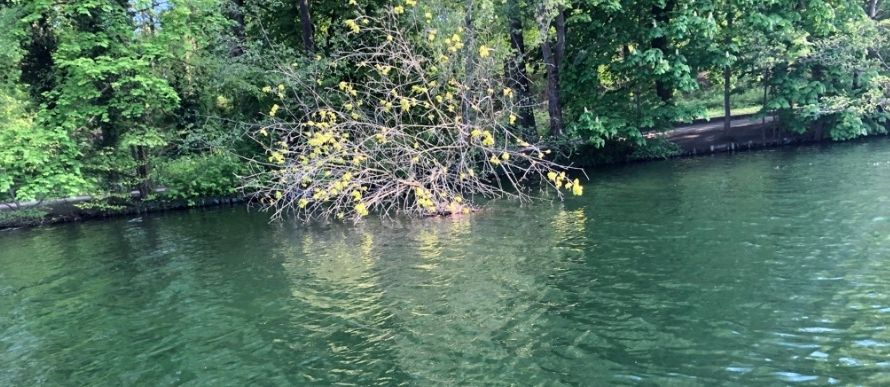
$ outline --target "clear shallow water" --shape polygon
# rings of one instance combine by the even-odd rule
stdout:
[[[345,227],[268,224],[264,215],[233,209],[183,212],[0,232],[0,385],[160,385],[429,384],[559,385],[868,384],[890,384],[890,141],[869,142],[643,164],[597,172],[584,198],[523,208],[504,202],[475,217]]]

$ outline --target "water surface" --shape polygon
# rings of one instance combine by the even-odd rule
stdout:
[[[0,232],[0,385],[294,385],[298,384],[417,385],[626,385],[890,384],[890,141],[867,142],[641,164],[595,172],[583,198],[524,207],[501,202],[482,214],[464,218],[305,227],[295,223],[269,224],[265,215],[237,209],[199,210]]]

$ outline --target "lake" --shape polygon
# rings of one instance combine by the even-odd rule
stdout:
[[[318,384],[390,385],[677,385],[890,384],[890,140],[796,148],[638,164],[592,171],[583,197],[524,205],[500,201],[470,217],[305,226],[295,222],[270,223],[266,214],[235,208],[185,211],[0,232],[0,385],[295,385]]]

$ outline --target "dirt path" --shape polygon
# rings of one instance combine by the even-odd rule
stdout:
[[[784,144],[804,140],[803,138],[785,133],[779,129],[773,117],[762,118],[738,117],[731,120],[731,127],[728,133],[724,133],[724,119],[718,119],[708,122],[683,126],[654,136],[661,136],[679,145],[683,154],[688,155],[726,151],[750,149]]]
[[[666,132],[672,135],[688,135],[716,131],[722,131],[724,120],[722,119],[716,119],[709,122],[702,123],[679,127],[673,130]],[[731,130],[738,128],[764,124],[773,122],[773,117],[760,118],[744,117],[732,117]]]

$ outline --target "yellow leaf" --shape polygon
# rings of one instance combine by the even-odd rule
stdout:
[[[579,196],[583,195],[583,187],[580,183],[578,179],[575,179],[572,186],[572,191],[575,196]]]
[[[363,217],[368,216],[369,212],[365,204],[363,203],[357,203],[354,208],[356,212],[359,216]]]
[[[479,48],[479,56],[482,58],[486,58],[490,56],[491,49],[484,45],[481,45]]]
[[[547,178],[550,180],[555,182],[557,177],[558,176],[556,172],[552,171],[551,171],[547,173]]]

